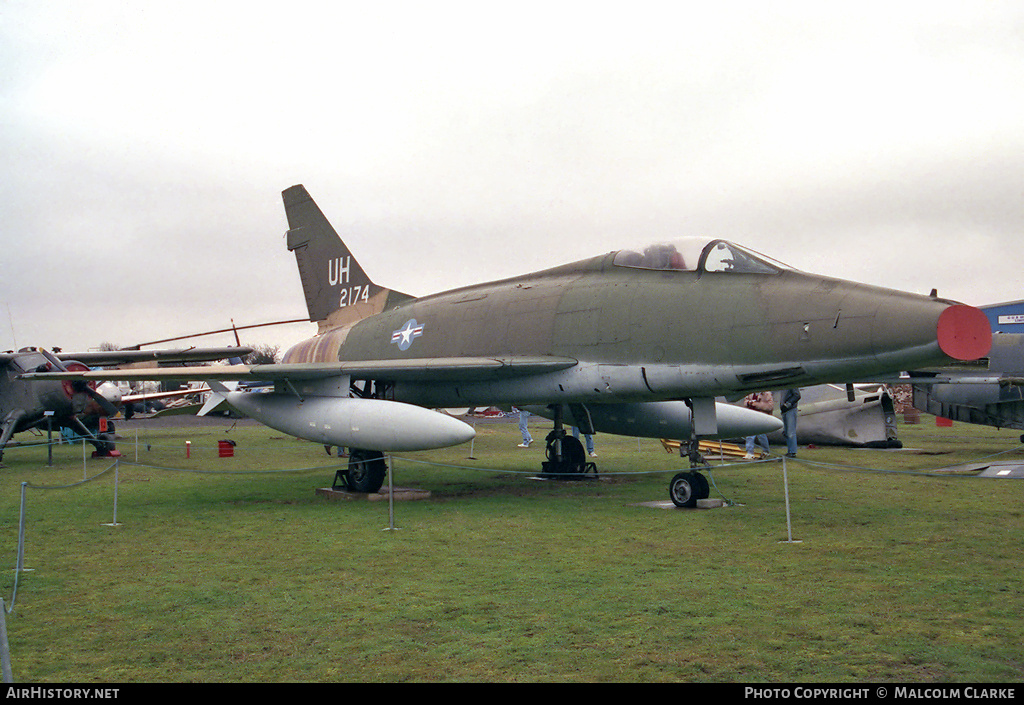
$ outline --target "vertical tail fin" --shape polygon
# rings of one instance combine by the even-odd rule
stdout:
[[[320,324],[320,332],[365,318],[412,297],[378,286],[370,280],[330,223],[302,185],[295,185],[282,192],[289,228],[287,235],[287,247],[295,254],[309,314],[310,320]]]

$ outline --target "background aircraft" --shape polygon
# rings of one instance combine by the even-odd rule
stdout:
[[[1024,300],[985,306],[981,309],[988,317],[993,334],[991,350],[988,355],[977,360],[932,369],[911,371],[901,379],[890,382],[911,383],[913,407],[936,416],[967,423],[1024,430],[1024,326]],[[1024,443],[1024,434],[1020,440]]]
[[[90,440],[98,454],[109,455],[114,448],[112,423],[102,432],[100,419],[116,415],[123,396],[115,386],[104,384],[97,388],[95,381],[38,379],[30,380],[18,379],[23,373],[59,372],[83,372],[89,369],[88,365],[108,365],[145,362],[176,363],[215,360],[246,354],[250,348],[198,348],[142,351],[132,350],[68,353],[55,353],[33,347],[0,353],[0,462],[3,451],[13,434],[34,428],[46,429],[49,417],[52,429],[69,428]]]
[[[858,384],[850,391],[842,385],[820,385],[801,389],[801,398],[798,409],[798,437],[800,444],[833,445],[880,448],[901,448],[902,444],[899,439],[894,400],[883,384]],[[784,443],[785,439],[780,431],[769,435],[770,443]],[[776,390],[774,399],[782,399],[783,390]],[[781,414],[777,405],[775,413]]]
[[[992,336],[992,346],[988,356],[975,365],[916,372],[901,381],[912,383],[912,404],[916,408],[939,417],[968,423],[1024,430],[1024,334],[1000,333]]]
[[[555,474],[580,472],[578,442],[564,432],[567,418],[582,431],[689,439],[695,454],[697,438],[730,437],[771,432],[781,426],[775,417],[715,402],[716,395],[735,400],[751,391],[857,380],[987,355],[992,338],[987,319],[979,310],[956,302],[803,273],[725,240],[691,239],[614,252],[530,274],[415,299],[372,283],[302,185],[282,192],[288,221],[287,247],[295,253],[311,320],[320,323],[320,334],[289,349],[280,365],[210,367],[188,378],[207,380],[225,402],[269,426],[320,443],[350,447],[349,485],[360,491],[376,491],[385,477],[383,452],[440,447],[470,440],[473,428],[430,408],[498,405],[543,406],[554,421],[546,440],[544,471]],[[707,493],[707,481],[695,469],[672,478],[669,494],[677,505],[690,506]],[[255,395],[230,390],[222,380],[273,379],[275,392]],[[143,373],[113,376],[105,372],[64,375],[82,379],[144,379]]]

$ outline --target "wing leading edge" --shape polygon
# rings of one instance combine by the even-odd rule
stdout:
[[[21,379],[74,379],[123,381],[168,380],[199,381],[206,380],[229,381],[256,380],[314,380],[345,376],[357,379],[418,381],[485,380],[535,375],[567,369],[579,363],[573,358],[550,356],[515,356],[502,358],[468,357],[351,361],[324,363],[289,363],[258,365],[226,365],[199,367],[126,370],[103,370],[76,372],[25,373]]]
[[[203,348],[191,347],[171,349],[97,351],[68,352],[52,353],[55,357],[63,362],[74,361],[90,365],[110,365],[146,362],[171,363],[199,362],[246,356],[254,350],[250,347],[211,347]],[[6,363],[36,350],[27,348],[17,352],[0,352],[0,363]]]

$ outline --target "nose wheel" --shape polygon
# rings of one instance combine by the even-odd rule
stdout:
[[[669,495],[674,505],[681,508],[693,508],[697,506],[697,501],[701,499],[708,499],[710,492],[710,487],[708,481],[701,473],[692,470],[687,472],[681,472],[675,475],[670,482],[669,489]]]
[[[699,466],[709,467],[706,461],[700,453],[698,442],[694,437],[686,447],[680,445],[680,455],[689,458],[691,466],[691,470],[678,473],[671,480],[669,486],[669,494],[674,506],[682,508],[695,508],[699,499],[708,499],[710,492],[710,486],[707,479],[701,473],[694,469]]]

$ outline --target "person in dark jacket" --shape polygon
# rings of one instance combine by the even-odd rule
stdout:
[[[787,446],[787,451],[786,455],[791,458],[796,457],[797,449],[797,436],[796,432],[797,426],[798,408],[798,403],[801,397],[799,389],[788,389],[783,394],[780,409],[784,426],[783,431]]]

